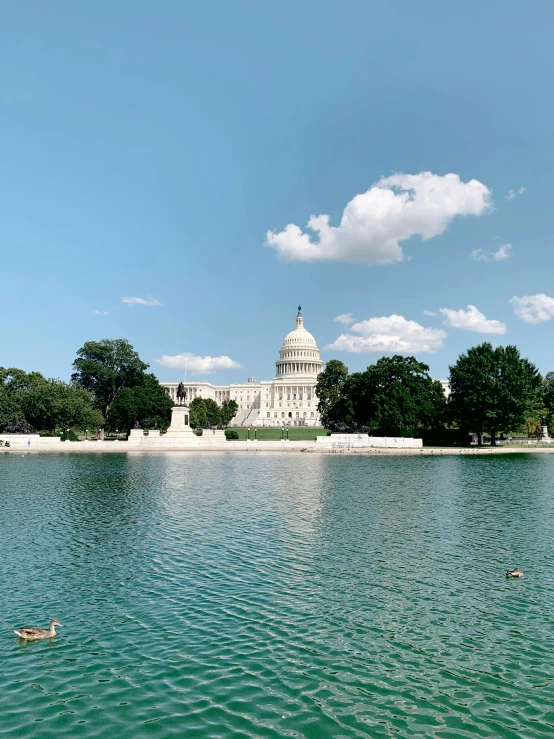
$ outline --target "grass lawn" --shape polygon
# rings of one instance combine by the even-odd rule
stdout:
[[[327,430],[323,428],[305,427],[291,427],[288,432],[290,440],[295,440],[303,441],[314,440],[317,435],[327,435]],[[282,432],[280,428],[262,428],[256,428],[256,438],[259,440],[266,440],[271,441],[282,439]],[[244,428],[234,428],[233,430],[237,431],[241,440],[248,438],[248,429]],[[250,438],[252,441],[255,437],[254,428],[250,428]],[[286,439],[286,429],[284,433]]]

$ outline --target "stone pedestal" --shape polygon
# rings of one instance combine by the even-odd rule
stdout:
[[[547,425],[543,425],[541,428],[541,434],[539,438],[539,443],[552,443],[553,441],[552,436],[551,438],[549,434]]]
[[[132,428],[130,431],[128,438],[128,442],[134,443],[138,443],[142,441],[144,437],[144,433],[143,429]]]
[[[160,430],[158,429],[151,429],[153,430],[149,430],[148,435],[149,438],[154,438],[159,439],[160,437]]]
[[[175,405],[172,410],[171,424],[167,431],[162,438],[164,440],[179,440],[188,441],[186,440],[197,441],[198,437],[194,434],[189,424],[190,412],[189,407],[185,405]]]

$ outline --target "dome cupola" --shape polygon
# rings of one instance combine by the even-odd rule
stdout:
[[[280,357],[276,364],[277,379],[296,379],[300,377],[315,377],[323,370],[323,363],[320,359],[320,351],[313,336],[304,327],[304,319],[299,305],[296,320],[296,327],[286,336],[280,352]]]

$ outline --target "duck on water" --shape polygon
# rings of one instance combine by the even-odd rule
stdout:
[[[517,568],[507,571],[506,576],[506,577],[511,578],[519,578],[523,577],[524,573],[518,568]]]
[[[27,640],[35,640],[55,637],[56,633],[55,626],[62,627],[62,625],[57,619],[51,619],[49,630],[38,628],[23,628],[13,631],[21,638]]]

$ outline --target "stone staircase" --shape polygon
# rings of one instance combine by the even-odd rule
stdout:
[[[231,422],[230,427],[251,427],[258,416],[259,408],[255,408],[253,409],[246,409],[239,411],[235,417]]]

